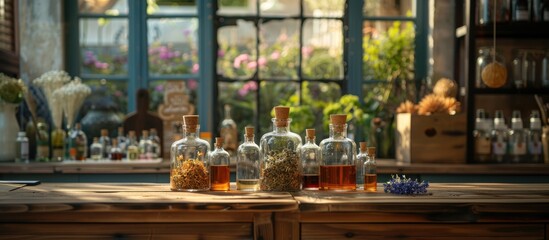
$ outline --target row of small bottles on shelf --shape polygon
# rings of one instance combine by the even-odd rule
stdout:
[[[495,17],[496,22],[522,22],[533,21],[531,22],[549,21],[549,0],[478,0],[478,11],[477,22],[480,24],[486,24],[490,22],[493,22]]]
[[[254,127],[245,127],[244,142],[238,146],[236,153],[237,157],[236,166],[236,190],[247,191],[298,191],[302,189],[311,190],[350,190],[363,189],[369,192],[377,192],[377,182],[375,154],[375,147],[367,148],[365,141],[360,143],[360,151],[357,155],[355,142],[347,137],[346,114],[331,115],[330,137],[321,141],[318,146],[315,141],[315,129],[306,129],[306,140],[304,146],[299,135],[290,131],[289,107],[275,107],[275,118],[273,118],[273,131],[265,134],[261,138],[258,146],[254,140]],[[228,191],[230,187],[229,160],[230,156],[223,148],[223,138],[216,138],[215,148],[211,153],[209,143],[199,137],[198,115],[185,115],[183,119],[183,138],[171,144],[171,157],[170,188],[174,191]]]
[[[108,159],[113,160],[120,160],[125,159],[129,160],[146,159],[156,159],[160,157],[162,149],[160,138],[158,137],[156,129],[142,130],[142,134],[139,141],[135,131],[132,130],[128,131],[128,135],[125,137],[123,128],[118,128],[118,137],[110,139],[108,129],[102,129],[100,138],[95,137],[92,144],[90,146],[90,158],[94,160]]]
[[[520,110],[513,110],[510,129],[506,123],[502,110],[496,110],[493,120],[489,119],[484,109],[477,109],[474,134],[474,158],[477,163],[543,163],[542,142],[542,126],[539,111],[535,110],[532,111],[529,118],[529,128],[524,127]]]

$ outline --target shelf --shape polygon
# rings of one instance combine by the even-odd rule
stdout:
[[[534,89],[528,88],[524,89],[506,88],[497,89],[493,88],[472,88],[474,89],[470,89],[475,93],[473,94],[492,94],[496,95],[503,94],[501,95],[508,94],[526,95],[541,94],[549,94],[549,89],[543,88],[538,88]]]
[[[545,38],[549,37],[549,22],[507,22],[505,23],[498,23],[496,27],[497,34],[496,32],[497,37],[502,38]],[[476,36],[480,38],[485,37],[493,37],[493,25],[490,23],[485,25],[476,25]]]

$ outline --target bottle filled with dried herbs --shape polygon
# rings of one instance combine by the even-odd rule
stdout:
[[[210,183],[208,167],[208,161],[210,146],[208,142],[199,138],[199,132],[198,115],[185,115],[183,118],[183,138],[175,142],[171,146],[170,157],[171,161],[170,184],[171,191],[207,191],[210,187]]]
[[[355,163],[356,145],[354,141],[346,137],[347,133],[346,114],[334,114],[330,116],[330,134],[329,138],[322,140],[319,145],[321,149],[320,179],[319,190],[356,190],[356,167]]]
[[[301,188],[301,163],[299,157],[299,152],[302,142],[301,137],[297,134],[290,131],[290,126],[291,118],[289,118],[289,107],[278,106],[274,108],[275,114],[275,118],[272,119],[273,123],[273,131],[263,135],[260,141],[260,159],[261,163],[260,180],[260,189],[264,191],[299,191]]]

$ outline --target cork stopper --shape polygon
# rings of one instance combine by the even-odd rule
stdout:
[[[362,152],[366,152],[367,150],[367,142],[361,142],[359,143],[360,145],[360,151]]]
[[[275,126],[280,127],[284,127],[288,126],[288,121],[290,108],[289,107],[281,106],[276,106],[275,108],[274,106],[275,116]]]
[[[108,130],[106,129],[101,129],[101,136],[108,136]]]
[[[306,138],[309,139],[314,139],[316,135],[315,130],[316,129],[306,129]]]
[[[223,141],[224,141],[222,137],[216,137],[215,140],[215,146],[217,147],[221,147],[223,145]]]
[[[147,138],[149,135],[149,131],[147,130],[142,130],[142,136],[143,138]]]
[[[134,130],[130,130],[128,133],[129,136],[131,137],[135,137],[136,135]]]
[[[334,114],[330,115],[330,121],[333,126],[334,130],[334,131],[339,132],[343,132],[343,131],[345,127],[347,115],[345,114]]]
[[[198,129],[197,128],[199,117],[198,115],[184,115],[183,118],[184,127],[187,132],[194,132]]]
[[[375,156],[376,152],[376,148],[374,147],[369,147],[368,150],[368,155],[371,156]]]
[[[245,135],[248,137],[253,137],[254,135],[254,127],[245,127]]]

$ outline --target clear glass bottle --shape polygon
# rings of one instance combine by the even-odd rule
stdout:
[[[139,148],[136,136],[135,131],[131,130],[128,133],[128,142],[126,150],[126,158],[129,160],[135,160],[139,158]]]
[[[29,159],[29,139],[28,139],[25,131],[19,131],[18,134],[16,141],[17,145],[16,157],[15,161],[18,162],[28,163]]]
[[[515,55],[515,57],[512,62],[513,66],[513,80],[515,88],[534,88],[539,87],[538,81],[536,79],[536,62],[533,56],[531,51],[526,49],[517,49]]]
[[[301,163],[299,159],[299,149],[302,144],[301,137],[297,134],[290,131],[291,118],[289,118],[289,107],[278,106],[274,108],[275,116],[272,120],[273,124],[273,131],[263,135],[260,141],[261,164],[260,179],[260,189],[266,191],[299,191],[301,188],[301,180],[302,176],[301,167]]]
[[[364,164],[364,170],[363,168],[364,176],[364,190],[368,192],[377,192],[377,173],[376,152],[376,148],[374,147],[369,147],[368,150],[368,159]]]
[[[303,171],[302,188],[306,190],[319,190],[319,166],[321,154],[320,147],[315,143],[316,135],[315,129],[306,129],[306,135],[305,144],[301,148],[300,153],[300,157]]]
[[[153,128],[150,130],[150,134],[149,138],[150,142],[149,148],[148,155],[150,159],[156,159],[161,157],[162,148],[160,139],[155,128]]]
[[[512,162],[516,163],[520,163],[525,162],[526,158],[527,150],[527,131],[523,127],[523,122],[521,116],[521,112],[515,109],[512,114],[512,120],[511,128],[509,131],[509,151]]]
[[[94,160],[99,160],[103,159],[103,146],[100,142],[99,144],[99,138],[95,137],[93,138],[93,142],[90,147],[90,158]]]
[[[248,191],[256,191],[260,189],[259,185],[260,171],[260,150],[258,145],[254,141],[254,127],[245,127],[244,142],[239,146],[237,151],[236,176],[237,190]]]
[[[208,167],[208,160],[210,148],[210,144],[199,137],[199,123],[198,125],[199,115],[185,115],[183,118],[183,138],[175,142],[171,145],[170,156],[171,161],[170,184],[171,191],[205,191],[209,190],[210,186]]]
[[[49,138],[48,127],[46,123],[42,122],[38,122],[37,125],[38,130],[38,134],[36,144],[36,155],[35,160],[41,162],[45,162],[49,161],[50,152],[49,143]]]
[[[149,137],[149,131],[147,130],[142,130],[142,134],[141,138],[139,142],[139,159],[150,159],[150,157],[152,154],[150,153],[151,149],[151,143],[152,143]]]
[[[220,130],[220,134],[224,139],[223,148],[230,154],[232,158],[235,157],[239,141],[238,140],[238,133],[237,126],[236,122],[232,119],[231,114],[231,107],[227,103],[224,107],[224,119],[221,123]]]
[[[109,159],[110,152],[112,145],[111,139],[109,136],[108,129],[101,129],[101,137],[99,138],[99,142],[102,146],[102,152],[103,150],[102,157],[104,159]]]
[[[542,136],[542,126],[539,111],[537,110],[533,110],[530,116],[529,123],[530,121],[530,130],[528,133],[528,153],[532,162],[535,163],[543,163],[542,148],[542,144],[541,140]]]
[[[64,151],[66,134],[64,130],[59,128],[54,129],[51,134],[51,138],[52,144],[51,142],[52,148],[52,158],[50,158],[54,161],[59,161],[57,162],[63,161],[64,157]]]
[[[124,128],[122,127],[118,127],[117,137],[116,138],[118,143],[118,147],[122,150],[125,156],[124,150],[127,149],[128,140],[124,133]]]
[[[475,129],[473,133],[474,139],[474,158],[475,162],[480,163],[485,163],[490,161],[492,153],[491,138],[491,130],[486,118],[486,114],[484,109],[477,109],[476,117],[475,122]]]
[[[74,160],[85,160],[87,157],[87,144],[87,137],[85,133],[81,130],[81,125],[80,123],[76,123],[74,127],[69,134],[70,148],[69,152],[70,154],[70,158]]]
[[[491,133],[492,153],[492,161],[498,163],[502,163],[506,160],[507,156],[508,140],[508,132],[503,113],[500,109],[495,112],[494,123],[494,128]]]
[[[111,160],[122,160],[123,158],[123,152],[119,147],[118,141],[115,137],[113,140],[112,138],[112,146],[110,150],[110,156],[109,156]]]
[[[355,162],[356,144],[351,140],[346,137],[347,133],[346,114],[334,114],[330,116],[330,137],[321,141],[319,147],[320,145],[322,156],[320,166],[320,190],[356,190],[356,166]]]
[[[211,152],[210,157],[210,162],[209,166],[210,172],[210,190],[215,191],[230,191],[230,165],[229,167],[230,160],[230,156],[228,152],[223,149],[223,137],[217,137],[215,141],[215,149]]]
[[[482,78],[482,71],[490,64],[494,62],[494,58],[493,57],[495,53],[495,58],[496,62],[504,64],[505,60],[502,55],[498,50],[494,51],[494,48],[485,46],[478,49],[478,53],[477,58],[476,67],[475,88],[486,88],[488,87],[484,82]],[[507,79],[504,79],[505,83],[503,83],[501,87],[508,87]]]
[[[357,189],[364,189],[364,183],[365,178],[364,171],[364,165],[365,163],[368,159],[368,151],[367,142],[360,142],[359,145],[359,152],[356,159],[357,178],[356,176]]]

